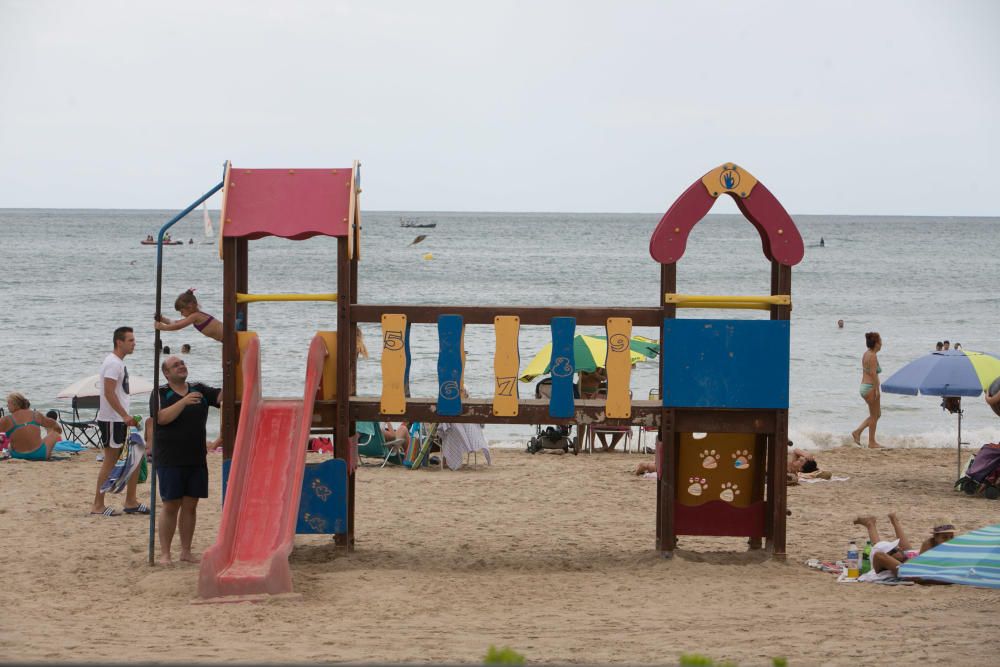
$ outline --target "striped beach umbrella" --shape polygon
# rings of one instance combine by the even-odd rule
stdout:
[[[924,579],[943,582],[990,588],[1000,588],[1000,524],[985,527],[954,538],[927,551],[903,564],[899,569],[899,576],[908,579]]]
[[[963,350],[937,351],[924,355],[904,366],[880,385],[883,392],[911,395],[922,394],[926,395],[956,397],[966,396],[973,397],[988,389],[993,381],[1000,377],[1000,358],[993,354]]]
[[[917,394],[957,398],[941,405],[957,415],[957,463],[958,477],[962,476],[962,412],[959,397],[974,397],[989,389],[992,383],[1000,378],[1000,359],[996,355],[962,349],[958,350],[936,351],[919,357],[896,372],[880,385],[883,392],[916,396]]]
[[[576,335],[573,342],[574,360],[574,367],[576,371],[593,372],[599,367],[605,367],[607,352],[607,342],[605,338],[588,335]],[[523,382],[529,382],[538,376],[551,372],[552,343],[546,343],[532,359],[524,369],[519,379]],[[646,355],[640,353],[630,347],[630,360],[632,364],[648,359]]]

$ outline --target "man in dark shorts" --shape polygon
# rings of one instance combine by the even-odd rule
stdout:
[[[154,405],[156,395],[151,396],[150,415],[156,414],[154,422],[153,448],[158,483],[163,506],[159,519],[160,564],[172,564],[171,543],[179,524],[181,547],[179,560],[189,562],[199,562],[191,550],[196,521],[196,511],[199,498],[208,498],[208,472],[206,456],[206,425],[209,406],[219,407],[221,390],[199,383],[188,383],[188,370],[183,360],[176,356],[168,356],[160,366],[168,383],[158,388],[159,406]]]
[[[99,407],[97,418],[100,435],[105,451],[98,478],[91,514],[112,517],[120,514],[105,504],[105,494],[100,491],[101,487],[112,471],[120,455],[128,434],[128,428],[133,420],[129,412],[130,389],[128,372],[124,362],[126,356],[133,353],[136,344],[133,329],[129,327],[118,327],[113,334],[114,351],[106,355],[99,372]],[[137,468],[127,482],[124,512],[130,514],[149,514],[149,508],[137,499],[136,488],[139,471]]]

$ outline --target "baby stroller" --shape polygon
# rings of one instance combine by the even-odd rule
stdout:
[[[980,493],[989,499],[994,500],[1000,498],[1000,444],[992,443],[982,446],[970,462],[963,477],[956,482],[956,489],[960,489],[970,496]]]
[[[576,456],[579,452],[575,439],[570,438],[570,427],[565,425],[549,426],[544,428],[540,425],[536,425],[536,435],[530,439],[526,449],[528,453],[533,454],[544,449],[560,449],[567,453],[571,450]],[[547,399],[551,397],[551,378],[545,378],[536,385],[535,392],[536,399]]]

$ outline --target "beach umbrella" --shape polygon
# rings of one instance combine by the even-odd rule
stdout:
[[[649,359],[657,357],[660,352],[660,344],[654,340],[641,336],[634,336],[629,341],[631,350],[640,354]],[[606,336],[595,336],[593,337],[602,340],[606,340]]]
[[[62,399],[67,399],[100,396],[100,377],[97,373],[80,379],[61,390],[56,397]],[[129,395],[147,394],[151,392],[153,388],[152,382],[139,376],[129,375]]]
[[[992,354],[962,349],[958,350],[937,351],[924,355],[904,366],[880,385],[883,392],[917,396],[919,394],[955,398],[953,402],[943,403],[948,410],[957,414],[958,422],[958,474],[960,478],[962,468],[961,437],[962,411],[960,401],[961,396],[976,397],[989,388],[991,383],[1000,377],[1000,358]]]
[[[899,577],[906,579],[917,578],[950,583],[991,588],[1000,588],[1000,524],[989,526],[958,536],[927,551],[904,563],[899,569]]]
[[[599,368],[605,367],[607,352],[607,340],[603,337],[584,335],[576,335],[573,342],[574,360],[574,365],[576,372],[592,372]],[[525,368],[520,377],[521,382],[529,382],[539,375],[548,374],[551,370],[551,360],[552,344],[547,342],[532,359]],[[634,364],[647,359],[647,356],[630,349],[630,362]]]

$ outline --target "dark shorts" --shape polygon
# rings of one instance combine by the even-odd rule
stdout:
[[[207,465],[195,465],[193,466],[157,466],[156,470],[161,500],[166,501],[178,500],[184,497],[203,498],[208,498],[208,470]]]
[[[123,422],[114,422],[98,420],[98,424],[102,445],[107,448],[118,449],[122,447],[126,441],[127,431],[127,425]],[[114,437],[112,441],[112,434]]]

